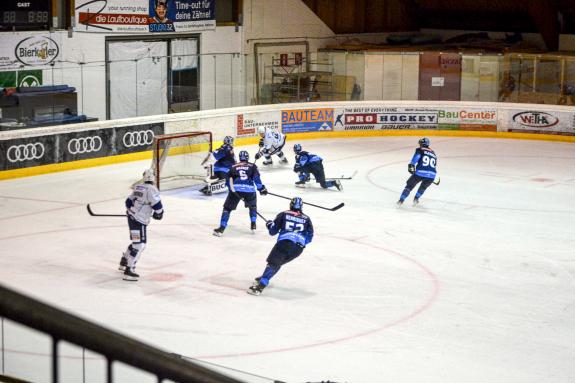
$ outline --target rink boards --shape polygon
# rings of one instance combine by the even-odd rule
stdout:
[[[5,179],[151,158],[152,141],[156,135],[196,131],[212,131],[216,145],[227,135],[235,137],[237,146],[254,144],[258,142],[257,129],[261,126],[282,130],[288,137],[288,141],[306,139],[413,135],[490,137],[575,142],[575,109],[569,106],[470,102],[399,101],[362,101],[358,102],[339,102],[265,105],[133,118],[0,132],[0,179]]]

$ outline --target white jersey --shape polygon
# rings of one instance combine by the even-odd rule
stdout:
[[[269,152],[272,152],[282,147],[285,143],[285,139],[286,139],[284,134],[274,129],[267,128],[263,140],[263,149]]]
[[[133,205],[128,210],[128,214],[137,221],[148,226],[151,217],[154,211],[162,212],[162,208],[159,190],[153,184],[147,183],[141,183],[134,186],[132,194],[127,198],[132,201]]]

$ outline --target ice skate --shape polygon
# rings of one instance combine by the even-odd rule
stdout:
[[[272,159],[266,159],[263,161],[263,165],[268,166],[272,165],[273,163]]]
[[[254,233],[256,229],[256,222],[251,222],[251,226],[250,226],[252,233]]]
[[[199,191],[203,193],[203,194],[207,196],[211,196],[212,195],[210,186],[208,185],[205,186]]]
[[[247,291],[248,294],[255,295],[260,295],[265,287],[263,284],[259,283],[256,285],[250,286]]]
[[[139,277],[139,274],[138,274],[133,271],[128,267],[126,267],[124,271],[124,273],[123,280],[128,281],[138,281]]]
[[[396,202],[396,204],[399,208],[403,203],[404,201],[400,199]]]
[[[222,236],[225,229],[225,228],[221,226],[215,229],[214,228],[213,235],[216,236],[220,237]]]
[[[279,162],[282,164],[288,164],[288,159],[286,157],[282,157],[281,161]]]
[[[342,191],[343,189],[343,187],[340,181],[341,180],[334,180],[334,186],[339,190],[337,191]]]
[[[306,180],[305,182],[305,180],[302,180],[295,182],[296,187],[306,188],[305,187]]]
[[[415,206],[419,204],[419,198],[417,197],[415,197],[413,201],[413,206]]]

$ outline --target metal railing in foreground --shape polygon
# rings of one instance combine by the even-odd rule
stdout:
[[[177,355],[168,353],[146,344],[115,332],[26,296],[0,285],[0,316],[45,333],[52,337],[52,382],[57,383],[59,379],[58,344],[61,341],[69,342],[103,355],[106,360],[107,369],[106,374],[108,383],[113,383],[113,362],[118,361],[148,372],[156,376],[159,382],[165,379],[183,383],[241,383],[243,382],[183,359]]]

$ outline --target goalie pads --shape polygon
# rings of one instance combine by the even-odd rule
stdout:
[[[220,193],[227,192],[228,190],[225,179],[217,180],[219,179],[215,179],[211,181],[213,182],[207,182],[205,186],[200,191],[206,195],[218,194]]]

